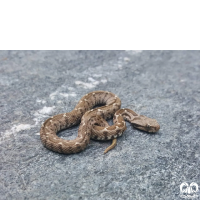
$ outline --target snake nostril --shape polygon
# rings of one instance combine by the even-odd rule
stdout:
[[[155,129],[155,133],[156,132],[160,129],[160,125],[158,124]]]

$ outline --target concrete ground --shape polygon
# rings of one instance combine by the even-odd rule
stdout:
[[[89,199],[94,200],[103,199],[119,199],[164,200],[180,199],[180,184],[184,182],[190,183],[195,182],[200,186],[200,51],[195,51],[0,51],[0,124],[1,128],[0,137],[0,199],[46,199],[50,200],[61,199]],[[114,93],[121,98],[122,106],[132,109],[138,113],[157,119],[161,127],[158,133],[150,134],[134,129],[127,121],[127,128],[122,137],[118,138],[117,146],[104,156],[103,151],[110,145],[110,141],[102,142],[92,141],[86,149],[79,154],[65,155],[55,153],[42,146],[39,134],[41,123],[52,115],[71,111],[81,97],[87,93],[96,90],[106,90]],[[63,138],[72,139],[77,135],[78,126],[66,130],[58,135]]]

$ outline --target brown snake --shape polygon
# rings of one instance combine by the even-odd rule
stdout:
[[[149,118],[143,115],[138,115],[133,111],[129,109],[120,109],[121,105],[121,100],[114,94],[110,92],[104,91],[95,91],[90,93],[89,93],[82,97],[76,106],[75,109],[68,113],[59,114],[52,117],[46,120],[43,124],[40,131],[40,137],[42,142],[45,147],[55,152],[67,154],[76,153],[84,150],[89,143],[90,138],[97,140],[112,140],[112,144],[106,149],[104,153],[108,152],[111,149],[115,146],[117,141],[117,137],[122,135],[122,134],[126,129],[126,124],[124,120],[128,121],[136,128],[145,131],[150,132],[154,132],[158,131],[160,127],[157,121],[154,119]],[[78,134],[77,138],[73,140],[67,140],[60,138],[56,135],[57,132],[75,125],[80,123]],[[105,120],[112,118],[113,114],[114,115],[113,119],[114,125],[110,126]],[[101,105],[105,104],[104,106],[93,109],[92,108],[97,105]]]

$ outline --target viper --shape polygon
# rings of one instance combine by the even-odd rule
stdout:
[[[140,115],[133,111],[127,108],[120,109],[121,105],[121,101],[118,96],[110,92],[106,91],[95,91],[87,94],[83,96],[75,107],[71,112],[65,113],[60,114],[53,116],[45,121],[42,125],[40,131],[40,137],[42,142],[44,146],[50,150],[60,153],[68,154],[77,153],[84,150],[88,146],[90,139],[99,140],[112,140],[112,144],[103,152],[106,153],[110,150],[116,146],[117,141],[117,137],[121,136],[126,129],[126,125],[125,120],[131,123],[134,127],[143,131],[150,132],[157,132],[160,128],[160,126],[156,120],[147,117],[143,115]],[[59,137],[57,135],[58,132],[73,126],[79,124],[78,135],[74,140],[66,140]],[[113,125],[109,126],[106,120],[113,118]],[[103,106],[95,108],[94,107],[99,105],[103,105]]]

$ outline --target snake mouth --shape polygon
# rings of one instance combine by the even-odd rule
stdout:
[[[143,131],[147,131],[144,126],[142,126],[138,124],[132,123],[133,127]]]
[[[158,124],[157,126],[148,128],[149,129],[145,131],[152,133],[153,133],[157,132],[160,128],[160,126]]]
[[[157,126],[143,126],[138,124],[132,123],[133,127],[146,132],[153,133],[157,132],[160,128],[160,127],[159,123]]]

